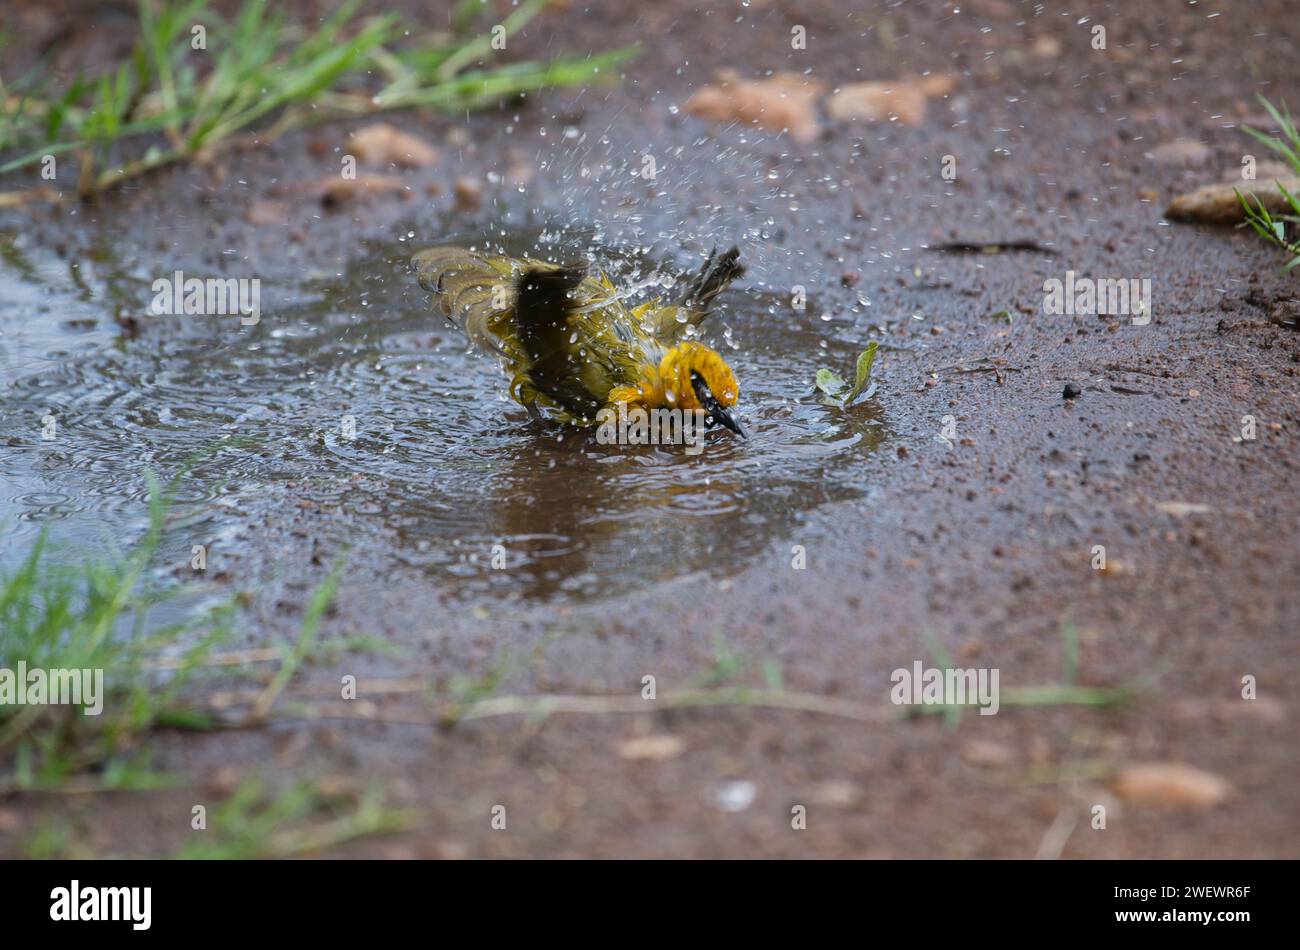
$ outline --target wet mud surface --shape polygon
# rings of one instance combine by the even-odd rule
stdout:
[[[310,773],[363,787],[373,779],[425,817],[411,833],[359,841],[339,853],[396,856],[1296,857],[1300,803],[1288,718],[1296,707],[1300,335],[1267,320],[1271,305],[1295,293],[1273,252],[1247,232],[1169,224],[1160,215],[1170,197],[1239,169],[1257,92],[1284,98],[1299,27],[1284,3],[1095,4],[1067,13],[1011,2],[948,6],[755,3],[698,11],[679,3],[552,10],[527,29],[524,54],[645,43],[617,87],[548,93],[465,120],[412,112],[396,120],[444,150],[435,167],[402,172],[408,190],[331,210],[292,186],[334,170],[346,127],[314,129],[221,161],[151,176],[88,208],[73,202],[0,216],[0,564],[20,554],[46,524],[59,544],[101,547],[144,532],[145,467],[169,474],[202,452],[180,490],[159,572],[186,581],[190,544],[209,545],[208,595],[251,592],[237,648],[290,642],[312,590],[344,551],[348,566],[322,635],[379,637],[402,653],[339,656],[304,669],[305,688],[328,696],[345,674],[379,685],[407,678],[439,691],[489,677],[497,696],[639,696],[646,675],[665,693],[712,683],[733,656],[728,681],[851,703],[865,718],[745,704],[489,718],[442,729],[417,723],[409,696],[375,691],[371,721],[337,717],[206,736],[167,732],[155,738],[157,765],[189,774],[204,795],[246,772]],[[624,273],[684,275],[712,245],[740,244],[749,272],[725,297],[706,334],[738,371],[747,443],[717,432],[698,458],[667,449],[619,449],[536,425],[504,397],[505,379],[434,314],[405,264],[412,251],[451,239],[577,252],[599,245]],[[812,143],[686,117],[680,106],[718,68],[758,64],[840,83],[941,71],[958,79],[920,125],[830,123]],[[1064,630],[1077,631],[1079,684],[1144,684],[1140,699],[1114,707],[1004,706],[997,716],[900,718],[889,700],[891,671],[917,661],[999,669],[1004,690],[1062,682]],[[192,790],[61,801],[13,795],[4,805],[27,822],[54,817],[104,853],[170,853],[187,835]],[[148,316],[151,280],[174,273],[261,278],[262,318]],[[1044,314],[1043,284],[1066,274],[1152,279],[1152,320]],[[1124,767],[1154,761],[1188,764],[1228,779],[1234,794],[1211,809],[1125,801],[1112,782]],[[874,397],[849,411],[820,406],[811,389],[819,367],[845,372],[869,339],[880,342]],[[1153,148],[1185,137],[1209,144],[1212,157],[1194,168],[1154,160]],[[1026,241],[1026,250],[953,254],[940,244]],[[479,208],[457,207],[456,181],[482,186]],[[789,50],[791,25],[806,24],[811,52]],[[1090,24],[1107,25],[1109,53],[1089,48]],[[659,159],[655,182],[634,176],[647,152]],[[57,416],[63,436],[43,443],[40,418]],[[1259,699],[1240,700],[1244,675],[1258,677]],[[943,155],[957,156],[957,181],[939,176]],[[17,849],[22,827],[0,834],[0,851]],[[490,828],[495,804],[507,806],[508,830]],[[1105,831],[1089,827],[1096,803],[1110,813]],[[1240,439],[1244,415],[1259,420],[1256,440]],[[1055,56],[1033,53],[1040,36],[1058,40]],[[806,310],[788,307],[793,287],[807,288]],[[790,827],[796,805],[807,807],[807,829]]]

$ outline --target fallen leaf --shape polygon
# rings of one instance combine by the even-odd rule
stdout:
[[[872,368],[878,347],[877,341],[871,341],[859,356],[855,369],[855,384],[843,401],[844,406],[849,406],[866,389],[869,382]]]
[[[680,756],[685,748],[685,743],[681,738],[671,735],[648,735],[626,739],[619,743],[618,752],[623,759],[633,761],[662,761]]]
[[[701,88],[688,99],[683,109],[687,114],[716,122],[740,122],[759,125],[773,131],[787,131],[796,142],[805,143],[815,140],[820,130],[815,103],[825,90],[825,84],[818,80],[794,73],[779,73],[767,79],[751,81],[744,80],[732,69],[717,72],[715,83]]]
[[[903,81],[895,82],[867,82],[845,85],[827,101],[827,113],[834,119],[842,121],[884,121],[894,114],[906,124],[917,126],[924,121],[927,102],[926,93],[920,85]]]
[[[1227,780],[1215,774],[1182,763],[1141,763],[1123,767],[1112,782],[1112,788],[1120,798],[1132,804],[1147,804],[1160,806],[1208,808],[1219,804],[1231,794],[1232,786]]]
[[[1253,193],[1272,214],[1292,213],[1285,197],[1271,181],[1258,180],[1254,182],[1239,182],[1235,184],[1211,184],[1175,198],[1165,212],[1165,217],[1175,220],[1183,220],[1222,225],[1235,224],[1245,220],[1244,212],[1236,193],[1236,189],[1254,205]],[[1293,177],[1280,182],[1293,195],[1300,191],[1300,178]]]
[[[438,162],[440,155],[438,150],[421,139],[388,123],[377,123],[353,132],[348,140],[347,147],[361,162],[369,164],[390,165],[406,168],[426,167]]]

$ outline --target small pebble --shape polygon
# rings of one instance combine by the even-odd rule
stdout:
[[[757,794],[757,787],[754,782],[745,780],[736,780],[725,783],[716,789],[714,795],[715,804],[723,811],[735,813],[748,809],[755,799]]]
[[[1072,382],[1066,384],[1063,390],[1063,398],[1068,399],[1072,399],[1080,396],[1082,392],[1081,387],[1077,384]]]

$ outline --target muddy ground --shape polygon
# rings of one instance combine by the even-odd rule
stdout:
[[[261,326],[215,331],[253,336],[276,328],[276,301],[414,248],[502,224],[521,228],[553,221],[669,235],[681,264],[714,241],[739,240],[752,270],[731,294],[740,346],[731,356],[743,383],[759,362],[744,346],[756,320],[782,321],[835,342],[838,353],[874,337],[883,343],[871,408],[884,440],[863,453],[856,497],[821,499],[776,517],[774,531],[734,532],[764,492],[760,479],[733,493],[736,518],[698,527],[710,557],[663,545],[581,564],[589,579],[575,590],[543,572],[476,587],[403,555],[404,534],[382,530],[382,512],[346,501],[346,488],[277,481],[270,504],[212,516],[228,536],[219,584],[253,593],[237,647],[289,642],[311,591],[345,543],[354,547],[323,637],[371,634],[402,648],[403,656],[350,655],[309,665],[299,689],[331,692],[346,673],[376,684],[401,677],[438,687],[506,665],[497,695],[637,696],[647,674],[666,695],[709,674],[721,641],[753,661],[736,679],[762,687],[764,661],[788,692],[850,701],[863,717],[737,705],[488,718],[437,729],[409,695],[371,697],[376,723],[341,718],[206,735],[167,732],[153,738],[158,766],[188,774],[193,787],[175,792],[7,798],[0,850],[13,855],[35,821],[58,820],[94,853],[169,854],[187,838],[191,804],[221,796],[242,774],[313,775],[361,788],[375,780],[422,817],[407,833],[357,840],[336,853],[379,856],[1294,857],[1300,854],[1300,776],[1288,717],[1296,707],[1300,502],[1297,498],[1300,337],[1267,317],[1296,287],[1275,253],[1247,232],[1168,223],[1161,214],[1171,196],[1236,172],[1250,145],[1239,125],[1261,119],[1255,94],[1289,98],[1300,27],[1286,3],[1017,3],[923,4],[753,3],[698,9],[687,3],[563,5],[530,25],[519,55],[644,44],[618,86],[550,92],[466,119],[411,112],[397,121],[444,150],[437,166],[401,172],[410,192],[330,209],[285,187],[331,173],[344,127],[327,127],[134,183],[90,208],[71,202],[5,213],[0,224],[31,252],[143,271],[254,274],[266,285]],[[958,78],[920,124],[824,122],[811,143],[684,116],[679,106],[718,69],[810,71],[830,85],[932,72]],[[1062,682],[1064,628],[1078,630],[1081,684],[1144,686],[1136,701],[1099,708],[1004,705],[997,716],[900,718],[889,700],[890,672],[946,650],[958,666],[998,668],[1003,689]],[[1066,274],[1152,279],[1153,320],[1044,314],[1043,282]],[[1178,789],[1140,795],[1116,782],[1126,768],[1150,762],[1187,764],[1230,782],[1233,791],[1212,806],[1180,806]],[[662,157],[656,188],[584,186],[575,162],[636,161],[648,150]],[[484,426],[524,426],[497,397],[502,381],[479,373]],[[164,347],[186,329],[143,315],[126,348]],[[1037,249],[968,255],[935,250],[944,241],[1035,241]],[[1153,148],[1184,138],[1210,147],[1190,165],[1152,156]],[[87,50],[110,33],[112,10],[78,21]],[[564,148],[567,126],[602,144],[583,160]],[[250,208],[271,200],[288,208],[283,221],[249,224]],[[482,183],[482,207],[457,208],[455,181]],[[421,494],[418,478],[379,479],[367,490]],[[541,435],[535,464],[573,459]],[[479,511],[490,534],[494,517],[549,523],[548,515]],[[766,307],[806,285],[809,310]],[[576,462],[576,491],[600,489],[599,475]],[[140,495],[138,470],[122,468],[122,493]],[[808,51],[790,50],[793,24],[807,26]],[[1108,50],[1090,47],[1092,25],[1107,26]],[[1240,440],[1243,415],[1259,420],[1256,440]],[[1241,699],[1244,675],[1258,677],[1258,699]],[[955,183],[939,176],[947,154],[958,157]],[[806,830],[791,828],[794,806],[807,807]],[[490,826],[496,804],[507,807],[507,829]],[[1106,547],[1107,571],[1093,570],[1094,546]],[[1106,829],[1092,828],[1094,805],[1107,806]],[[806,549],[807,569],[792,569],[793,545]],[[628,746],[639,735],[679,739]],[[35,30],[58,25],[34,11]]]

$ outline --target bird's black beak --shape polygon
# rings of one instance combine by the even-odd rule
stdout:
[[[743,438],[747,438],[747,434],[742,427],[721,404],[714,395],[703,378],[699,373],[691,372],[691,378],[692,386],[701,405],[708,415],[709,425],[719,424]]]

